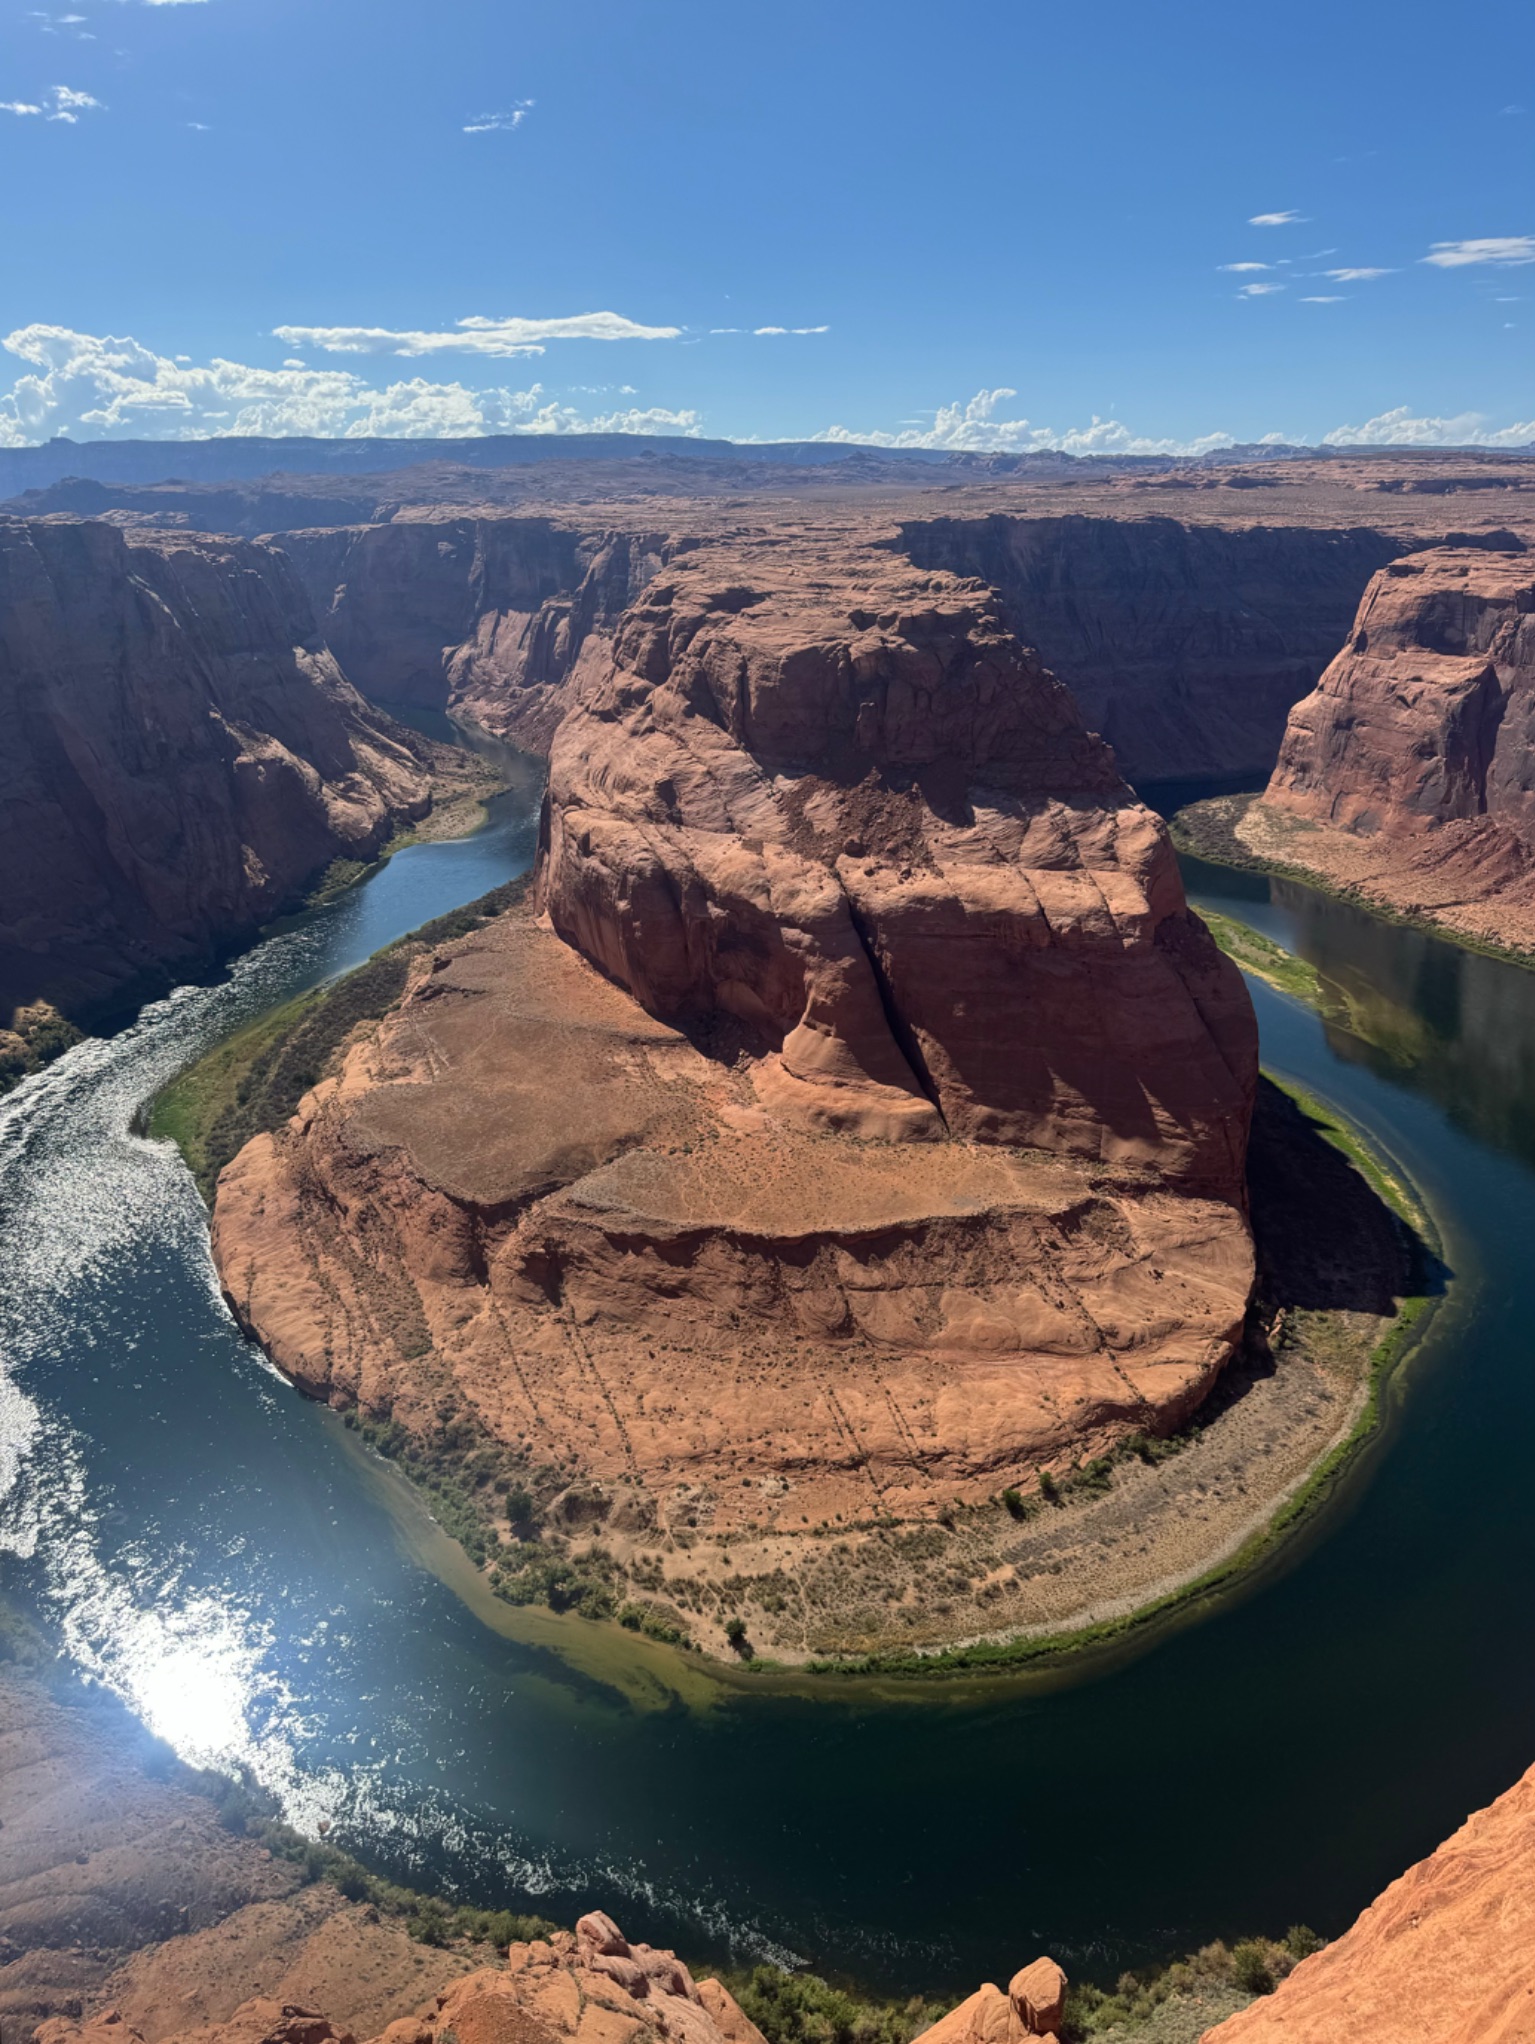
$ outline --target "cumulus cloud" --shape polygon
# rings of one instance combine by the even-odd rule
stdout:
[[[1349,282],[1373,280],[1396,272],[1392,269],[1376,267],[1345,267],[1326,270],[1325,276],[1336,282]]]
[[[1491,237],[1433,243],[1429,254],[1420,259],[1423,263],[1443,268],[1488,264],[1505,267],[1535,263],[1535,235]]]
[[[498,132],[513,132],[522,125],[536,102],[532,98],[518,101],[508,110],[471,116],[463,125],[463,133],[476,134]]]
[[[1492,447],[1520,447],[1535,441],[1535,418],[1490,431],[1484,414],[1469,411],[1450,417],[1415,416],[1406,405],[1384,412],[1358,426],[1343,425],[1324,435],[1322,445],[1365,445],[1411,447],[1430,447],[1468,445]]]
[[[797,327],[790,328],[779,325],[765,325],[752,330],[755,336],[808,335],[827,333],[830,328],[826,325]],[[716,331],[739,331],[733,329],[727,330],[713,330]]]
[[[1191,442],[1137,437],[1118,421],[1094,416],[1090,426],[1061,432],[1023,420],[998,417],[999,409],[1018,392],[1006,386],[978,392],[968,403],[947,405],[938,409],[931,426],[909,426],[897,432],[875,430],[859,432],[838,424],[811,436],[814,440],[898,448],[931,448],[957,452],[1027,452],[1060,451],[1076,454],[1195,454],[1233,444],[1231,435],[1214,432]]]
[[[614,340],[660,340],[677,338],[682,330],[674,326],[647,326],[608,311],[551,319],[466,317],[450,331],[397,330],[378,327],[321,327],[285,325],[274,328],[275,337],[291,346],[345,354],[393,354],[410,357],[443,352],[459,352],[501,357],[543,354],[547,341],[567,339]]]
[[[1218,266],[1221,271],[1231,273],[1263,272],[1275,266],[1267,263],[1254,261],[1242,261],[1222,264]]]
[[[1263,227],[1274,227],[1301,223],[1308,218],[1293,210],[1286,210],[1258,214],[1249,218],[1249,225]]]
[[[81,112],[102,109],[103,103],[90,93],[59,85],[49,88],[41,103],[21,101],[0,102],[0,110],[20,116],[37,116],[51,121],[75,125]]]
[[[1327,294],[1325,295],[1311,295],[1303,297],[1299,302],[1315,304],[1330,304],[1342,302],[1346,302],[1344,294]]]
[[[378,387],[354,372],[337,368],[260,368],[216,357],[204,365],[157,354],[132,338],[94,336],[59,327],[34,325],[11,332],[0,345],[30,367],[0,399],[0,445],[23,446],[65,431],[91,437],[203,438],[218,434],[337,437],[472,437],[492,433],[552,434],[582,432],[695,434],[702,423],[693,410],[629,407],[586,416],[542,388],[472,390],[457,382],[436,382],[419,376]]]
[[[1236,295],[1240,298],[1252,298],[1279,293],[1285,289],[1284,284],[1269,282],[1254,282],[1243,286]]]

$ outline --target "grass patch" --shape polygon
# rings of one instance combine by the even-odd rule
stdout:
[[[1338,1004],[1327,995],[1322,979],[1314,967],[1247,924],[1220,913],[1202,909],[1199,913],[1222,951],[1243,969],[1280,991],[1292,995],[1322,1014],[1330,1014]]]
[[[915,1997],[902,2001],[880,1999],[828,1983],[822,1976],[761,1964],[745,1970],[719,1971],[718,1976],[770,2044],[906,2044],[937,2021],[954,2004]]]
[[[400,1000],[415,959],[425,951],[468,934],[522,898],[527,882],[521,877],[393,942],[343,978],[302,995],[246,1025],[178,1076],[150,1105],[147,1132],[176,1143],[210,1205],[220,1171],[254,1135],[279,1128],[292,1116],[304,1094],[330,1071],[336,1054],[360,1023],[378,1019]]]

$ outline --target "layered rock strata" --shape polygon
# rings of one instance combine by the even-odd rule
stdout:
[[[1384,1891],[1345,1935],[1296,1967],[1276,1991],[1209,2031],[1204,2044],[1319,2044],[1332,2038],[1352,2044],[1528,2044],[1535,2035],[1535,1775],[1535,1769]]]
[[[105,523],[0,521],[0,715],[7,737],[0,759],[0,1018],[42,999],[79,1011],[158,968],[187,966],[248,935],[335,857],[369,858],[399,823],[429,808],[432,780],[424,749],[361,700],[318,635],[310,608],[281,554],[247,542],[145,534],[131,541]]]
[[[1236,528],[1161,517],[993,515],[912,520],[901,527],[900,546],[919,565],[979,576],[999,592],[1011,626],[1071,688],[1087,723],[1111,744],[1122,771],[1134,782],[1267,772],[1274,761],[1292,705],[1311,690],[1342,639],[1369,578],[1403,551],[1404,539],[1372,525],[1319,529],[1263,524]]]
[[[606,1488],[608,1530],[754,1529],[786,1544],[835,1517],[923,1518],[953,1499],[978,1501],[1135,1431],[1167,1431],[1205,1397],[1238,1340],[1253,1272],[1242,1185],[1257,1049],[1246,990],[1186,906],[1163,827],[1128,792],[1063,690],[1004,628],[988,598],[945,577],[916,577],[882,557],[703,552],[653,582],[557,735],[537,883],[542,920],[514,913],[424,961],[405,1000],[304,1103],[293,1125],[249,1143],[219,1182],[213,1242],[229,1297],[281,1366],[314,1393],[431,1432],[442,1397],[463,1400],[490,1435]]]
[[[1380,905],[1433,919],[1460,934],[1525,950],[1535,945],[1535,562],[1528,555],[1436,548],[1394,563],[1369,584],[1347,645],[1291,716],[1277,767],[1263,798],[1239,825],[1239,836],[1254,852],[1315,873]]]
[[[549,517],[424,515],[378,524],[275,535],[308,590],[327,641],[356,684],[376,703],[452,710],[496,734],[542,752],[562,711],[561,692],[604,655],[607,634],[673,546],[662,533],[584,527]]]

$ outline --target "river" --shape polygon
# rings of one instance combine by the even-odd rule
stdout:
[[[1535,976],[1372,919],[1296,887],[1189,865],[1194,899],[1248,918],[1345,987],[1354,1034],[1255,984],[1266,1063],[1338,1104],[1409,1172],[1431,1202],[1457,1282],[1393,1389],[1387,1424],[1345,1491],[1287,1553],[1220,1607],[1114,1659],[1040,1677],[795,1692],[695,1678],[692,1700],[631,1694],[543,1646],[494,1631],[449,1587],[420,1512],[326,1411],[299,1398],[239,1336],[219,1300],[199,1197],[174,1151],[131,1133],[136,1109],[189,1060],[241,1022],[525,867],[535,827],[526,791],[474,839],[403,852],[360,888],[239,960],[222,986],[182,989],[113,1040],[83,1044],[0,1105],[0,1578],[42,1610],[68,1655],[193,1762],[250,1769],[306,1829],[319,1823],[381,1870],[491,1904],[526,1899],[560,1919],[596,1901],[632,1930],[703,1956],[792,1955],[891,1992],[965,1990],[1046,1950],[1091,1978],[1208,1940],[1305,1921],[1335,1934],[1378,1889],[1535,1760],[1535,1261]]]

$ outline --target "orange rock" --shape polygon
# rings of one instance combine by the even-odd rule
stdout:
[[[1466,934],[1525,948],[1535,943],[1535,799],[1526,769],[1535,728],[1535,570],[1528,555],[1436,547],[1399,560],[1375,576],[1365,593],[1349,642],[1291,716],[1280,757],[1262,802],[1241,832],[1253,848],[1361,891],[1371,901],[1433,917]]]
[[[1345,1935],[1299,1965],[1274,1992],[1207,2032],[1205,2044],[1428,2044],[1531,2044],[1535,2037],[1535,1774],[1535,1769],[1384,1891]]]
[[[1041,1957],[1014,1975],[1005,1996],[995,1984],[987,1983],[919,2036],[918,2044],[1020,2044],[1024,2038],[1059,2035],[1068,1978],[1061,1967],[1048,1957]]]

